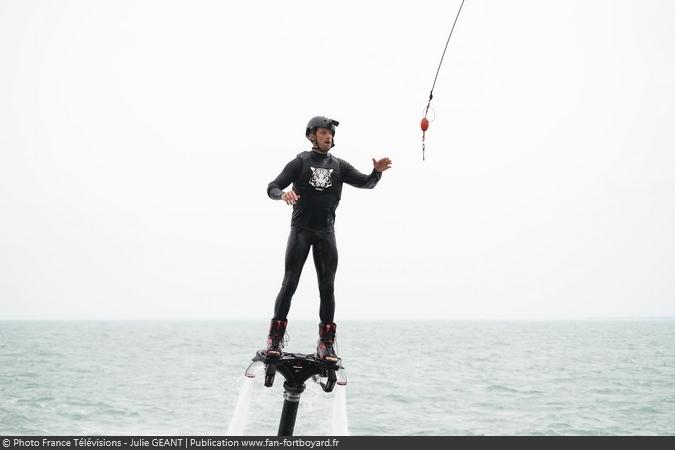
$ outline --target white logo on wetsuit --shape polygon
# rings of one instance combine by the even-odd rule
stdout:
[[[313,186],[315,189],[320,191],[329,187],[332,186],[332,182],[331,175],[334,169],[329,169],[309,167],[312,171],[312,175],[308,183]]]

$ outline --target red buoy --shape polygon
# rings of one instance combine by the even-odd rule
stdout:
[[[421,121],[420,125],[423,132],[427,131],[427,130],[429,127],[429,122],[427,118],[425,116]]]

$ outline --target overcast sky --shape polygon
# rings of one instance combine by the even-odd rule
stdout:
[[[310,116],[327,115],[340,121],[333,152],[365,173],[372,169],[371,157],[391,157],[393,165],[373,191],[345,186],[336,221],[339,265],[336,281],[336,320],[361,318],[536,319],[675,316],[675,2],[652,0],[514,1],[466,0],[434,92],[435,119],[427,135],[427,160],[422,162],[419,124],[441,53],[460,1],[225,2],[221,1],[1,1],[0,10],[0,319],[195,319],[270,318],[283,274],[283,259],[290,222],[290,207],[266,197],[266,186],[296,154],[309,148],[303,130]],[[289,318],[318,319],[318,289],[311,256],[306,264]]]

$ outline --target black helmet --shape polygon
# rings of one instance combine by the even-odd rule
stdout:
[[[315,116],[308,122],[305,135],[308,139],[310,134],[317,128],[325,128],[331,131],[334,138],[335,134],[335,127],[339,125],[338,121],[322,116]],[[333,140],[332,146],[335,145]]]

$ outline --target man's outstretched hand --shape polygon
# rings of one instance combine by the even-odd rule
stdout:
[[[300,196],[296,194],[293,190],[289,190],[288,192],[284,192],[281,197],[281,200],[285,201],[287,205],[292,205],[296,203],[300,198]]]
[[[382,172],[390,168],[391,168],[392,161],[388,158],[386,157],[379,160],[375,160],[375,158],[372,159],[374,167],[378,172]]]

